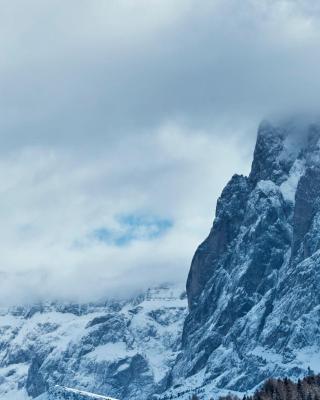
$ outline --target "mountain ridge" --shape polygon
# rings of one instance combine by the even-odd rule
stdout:
[[[103,303],[86,305],[66,304],[50,304],[12,308],[6,312],[2,310],[0,317],[0,397],[4,400],[24,400],[34,398],[44,399],[45,394],[57,385],[69,387],[122,399],[127,398],[144,398],[158,390],[163,390],[164,380],[172,365],[180,345],[180,336],[186,311],[186,299],[183,288],[178,285],[163,285],[156,288],[152,288],[134,298],[120,302],[110,301]]]

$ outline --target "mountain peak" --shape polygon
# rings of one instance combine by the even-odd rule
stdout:
[[[296,118],[276,124],[264,120],[259,126],[252,167],[249,177],[234,176],[224,189],[217,205],[216,217],[208,237],[198,248],[193,259],[188,278],[187,289],[190,312],[185,323],[182,342],[183,350],[173,370],[173,382],[178,385],[183,376],[184,386],[199,384],[211,389],[244,391],[251,390],[264,380],[272,376],[289,376],[297,378],[306,374],[309,366],[319,373],[320,365],[312,361],[320,352],[320,337],[318,331],[320,323],[320,299],[319,295],[320,279],[320,156],[320,123]]]

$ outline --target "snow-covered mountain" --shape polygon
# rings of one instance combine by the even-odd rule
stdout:
[[[252,390],[268,377],[290,376],[295,379],[312,371],[320,373],[320,125],[293,120],[276,126],[265,122],[260,125],[251,171],[248,177],[235,175],[227,185],[217,203],[216,216],[209,236],[198,248],[193,259],[187,282],[187,300],[181,288],[170,285],[151,290],[131,300],[121,301],[109,301],[104,304],[45,304],[2,310],[0,314],[0,399],[21,400],[32,398],[40,400],[69,399],[81,400],[96,393],[125,400],[188,398],[192,392],[209,399],[230,390],[242,393]]]
[[[104,304],[45,304],[0,310],[0,400],[19,400],[33,398],[48,399],[47,391],[52,391],[55,385],[59,385],[123,399],[144,399],[149,395],[157,391],[162,391],[167,384],[167,375],[175,360],[180,344],[180,338],[187,308],[187,301],[183,288],[171,285],[149,290],[145,293],[129,301],[110,301]],[[77,399],[81,396],[76,397],[75,392],[71,392]]]
[[[166,396],[194,387],[201,387],[209,395],[220,389],[244,392],[251,390],[269,376],[288,376],[296,378],[312,370],[320,373],[320,125],[293,120],[276,126],[266,122],[260,125],[251,171],[249,177],[234,175],[227,185],[217,203],[216,216],[209,236],[198,248],[193,259],[187,282],[187,292],[190,312],[186,318],[182,339],[182,350],[172,371],[172,389],[167,392]]]

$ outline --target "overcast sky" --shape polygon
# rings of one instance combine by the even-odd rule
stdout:
[[[232,173],[249,173],[257,125],[262,118],[290,110],[318,109],[320,88],[320,5],[317,1],[289,0],[84,0],[0,0],[0,304],[59,299],[81,301],[93,300],[109,295],[124,295],[164,281],[184,282],[196,247],[207,236],[213,220],[216,200]]]

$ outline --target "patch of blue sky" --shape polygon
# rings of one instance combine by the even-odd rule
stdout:
[[[173,227],[173,220],[147,215],[143,215],[129,214],[127,215],[121,215],[117,217],[118,229],[110,229],[106,227],[100,227],[94,230],[91,236],[97,241],[120,246],[125,246],[133,241],[142,240],[152,240],[160,237]]]

